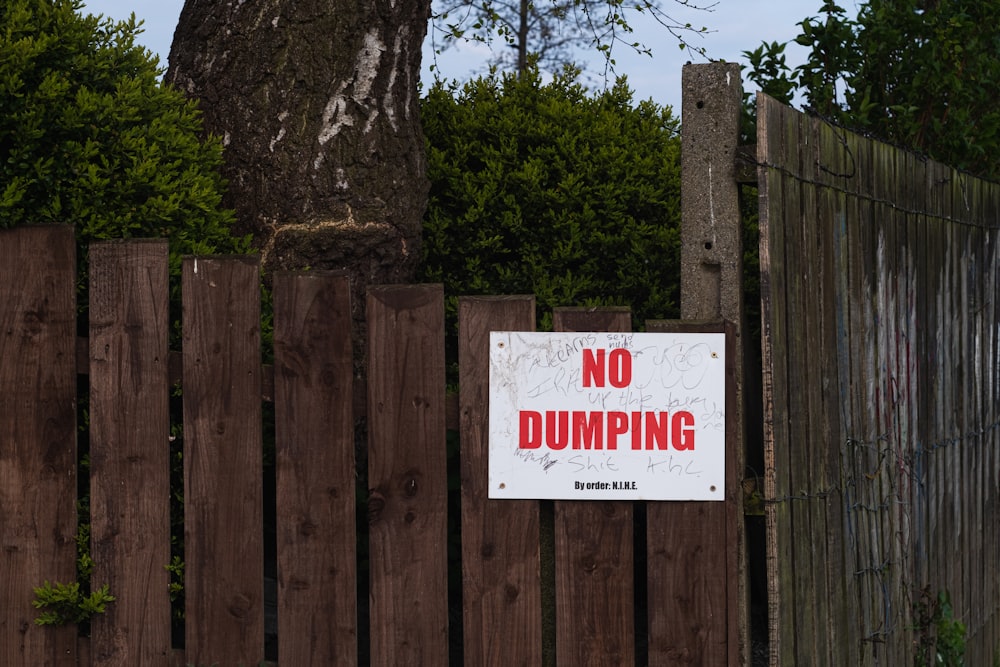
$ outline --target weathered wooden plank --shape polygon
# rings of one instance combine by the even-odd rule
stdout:
[[[784,106],[761,93],[758,97],[758,155],[762,172],[758,178],[762,320],[762,380],[764,415],[765,486],[764,490],[767,537],[768,613],[769,663],[775,666],[792,663],[782,657],[794,650],[795,634],[790,530],[791,505],[783,499],[789,497],[788,432],[789,419],[785,378],[787,371],[786,292],[784,208],[786,204],[785,189],[794,187],[786,173],[786,126]]]
[[[961,292],[961,282],[963,270],[961,253],[958,243],[960,237],[956,224],[948,224],[944,235],[947,249],[947,283],[944,291],[943,326],[945,364],[943,393],[940,397],[944,404],[943,427],[943,441],[945,488],[944,516],[948,533],[946,554],[950,551],[950,567],[942,571],[943,577],[931,590],[932,594],[943,591],[948,592],[955,604],[955,598],[962,595],[962,577],[963,569],[960,565],[963,554],[962,545],[963,534],[961,464],[962,409],[961,384],[961,342],[958,334],[961,330],[963,302]],[[962,215],[964,196],[963,174],[951,169],[948,185],[949,198],[948,215],[958,219]]]
[[[924,226],[924,290],[923,306],[919,308],[921,321],[924,325],[919,353],[924,362],[921,367],[925,376],[921,378],[921,386],[928,398],[923,409],[924,418],[920,430],[920,444],[922,453],[923,475],[926,480],[926,564],[921,570],[920,587],[926,586],[939,577],[935,565],[943,562],[944,544],[942,521],[943,495],[943,473],[942,450],[935,444],[941,441],[942,401],[934,397],[939,396],[944,375],[942,344],[943,328],[940,324],[947,247],[943,241],[942,194],[947,177],[944,167],[938,163],[930,162],[927,167],[926,186],[927,215]]]
[[[90,466],[91,547],[94,564],[91,587],[107,585],[117,600],[92,621],[92,659],[94,665],[168,665],[171,646],[169,576],[165,566],[170,562],[169,407],[168,363],[169,321],[168,249],[166,240],[93,244],[89,248]]]
[[[976,431],[978,427],[977,397],[974,392],[976,368],[975,358],[977,305],[976,282],[976,250],[973,246],[975,225],[962,225],[957,246],[962,259],[960,300],[960,353],[961,429],[959,433],[960,498],[963,527],[962,551],[963,555],[961,593],[951,595],[955,613],[960,618],[970,619],[969,628],[975,628],[977,618],[975,604],[976,590],[982,583],[976,575],[977,538],[983,527],[977,520],[975,506],[979,501],[976,492],[974,461],[975,451],[979,445]],[[964,217],[969,220],[976,220],[976,179],[968,178],[963,184],[964,196]],[[965,656],[972,658],[975,652],[969,645]]]
[[[934,223],[933,218],[924,212],[916,216],[911,236],[915,261],[918,266],[914,280],[914,304],[910,318],[914,366],[910,372],[921,394],[920,399],[913,403],[914,413],[911,417],[916,436],[911,445],[913,453],[911,498],[912,508],[912,563],[910,569],[911,580],[917,589],[927,580],[930,554],[930,523],[931,479],[928,473],[929,455],[926,438],[929,432],[933,407],[927,400],[933,383],[932,362],[935,351],[931,349],[931,338],[924,323],[932,321],[929,317],[933,301],[934,283],[940,270],[929,242],[929,229]],[[916,210],[925,212],[929,210],[931,172],[926,162],[912,155],[909,163]]]
[[[633,665],[635,660],[633,532],[633,509],[631,503],[623,501],[556,501],[554,505],[556,582],[556,664],[569,667],[625,665]],[[587,309],[559,308],[554,310],[553,323],[556,331],[628,331],[632,328],[629,309]]]
[[[857,550],[859,525],[857,511],[851,507],[857,503],[856,482],[858,471],[852,440],[864,436],[859,430],[862,416],[867,408],[862,402],[865,378],[860,375],[862,355],[850,354],[854,344],[865,340],[867,323],[859,320],[861,298],[852,289],[863,282],[859,275],[857,247],[861,203],[858,194],[862,186],[862,160],[865,140],[850,133],[841,133],[844,142],[842,158],[837,164],[841,173],[843,216],[834,222],[837,230],[837,335],[840,384],[837,399],[837,406],[840,432],[836,449],[841,472],[839,505],[841,514],[840,535],[843,562],[841,603],[846,618],[842,619],[839,653],[843,664],[861,664],[861,654],[859,608],[862,592],[856,572],[858,565]]]
[[[357,574],[355,499],[355,461],[350,287],[348,275],[317,271],[299,274],[281,272],[274,276],[274,353],[275,413],[279,663],[295,665],[356,665],[358,660]]]
[[[933,162],[934,174],[930,200],[932,211],[937,214],[929,241],[937,254],[938,278],[935,286],[933,318],[927,320],[933,336],[935,380],[930,390],[935,402],[930,408],[934,414],[933,429],[926,435],[931,452],[933,469],[934,501],[932,508],[932,538],[934,542],[934,557],[929,569],[930,575],[926,583],[932,596],[951,588],[950,575],[957,570],[952,564],[955,556],[955,523],[950,511],[954,493],[951,488],[953,471],[950,465],[951,447],[949,443],[955,432],[951,416],[953,408],[952,378],[954,365],[951,353],[950,339],[953,328],[951,320],[954,306],[952,299],[954,259],[951,233],[954,226],[948,221],[952,208],[952,181],[955,173],[949,168]]]
[[[533,331],[535,327],[535,297],[466,297],[459,300],[459,333],[462,508],[462,563],[463,567],[464,655],[466,664],[505,666],[542,664],[542,633],[540,561],[540,522],[538,501],[498,501],[488,499],[489,391],[489,335],[491,331]]]
[[[890,640],[886,649],[894,660],[912,663],[912,642],[906,629],[910,616],[909,578],[911,553],[910,490],[912,479],[910,467],[912,442],[915,435],[910,419],[911,405],[919,399],[919,393],[909,373],[912,338],[909,323],[912,308],[913,257],[910,236],[912,196],[908,191],[910,174],[906,170],[906,152],[893,148],[886,153],[888,182],[887,195],[894,203],[889,221],[891,229],[887,236],[892,264],[887,286],[889,300],[890,342],[887,352],[892,386],[886,398],[891,402],[892,422],[891,427],[892,459],[892,504],[887,513],[893,535],[889,555],[895,566],[890,570],[893,612]]]
[[[447,571],[447,482],[444,404],[444,311],[442,286],[398,286],[370,288],[367,295],[368,345],[369,508],[371,583],[371,664],[446,665],[448,660]]]
[[[984,396],[986,418],[985,461],[983,466],[985,493],[983,511],[987,525],[984,536],[983,573],[984,593],[987,606],[984,610],[985,627],[980,642],[987,647],[994,647],[1000,653],[1000,568],[994,567],[995,563],[1000,562],[1000,439],[998,435],[1000,420],[1000,377],[1000,313],[995,298],[989,298],[986,309],[984,340],[986,347],[983,372],[986,385]],[[987,201],[987,211],[984,215],[988,244],[987,263],[984,269],[987,295],[1000,294],[1000,209],[995,185]]]
[[[847,384],[841,391],[846,394],[844,413],[844,476],[843,483],[847,548],[847,569],[855,595],[851,600],[856,610],[848,631],[853,652],[859,656],[855,664],[864,664],[869,645],[863,640],[872,624],[871,584],[863,570],[870,561],[868,552],[871,533],[871,515],[864,510],[867,494],[866,442],[871,440],[868,424],[869,390],[872,379],[869,356],[872,326],[864,254],[866,250],[866,236],[870,230],[870,202],[867,189],[871,171],[870,146],[866,140],[860,140],[853,145],[854,176],[847,182],[848,206],[842,245],[846,264],[843,278],[846,346]],[[864,354],[850,353],[857,350],[864,350]]]
[[[76,580],[76,377],[75,373],[76,279],[75,244],[73,228],[53,225],[0,230],[0,610],[0,664],[7,666],[76,665],[76,627],[39,627],[33,622],[38,613],[32,606],[33,588],[48,582],[70,583]]]
[[[786,519],[803,541],[826,535],[811,551],[802,543],[769,571],[772,589],[771,629],[772,657],[822,664],[824,646],[831,664],[910,663],[914,657],[911,606],[920,588],[950,592],[957,617],[968,620],[968,659],[981,662],[993,659],[983,643],[998,604],[989,590],[997,578],[993,548],[990,495],[997,485],[991,432],[997,429],[991,411],[998,372],[992,349],[998,342],[993,294],[997,283],[987,224],[995,230],[996,188],[890,147],[844,133],[857,173],[842,180],[828,151],[819,160],[790,158],[768,148],[765,138],[791,132],[797,121],[770,124],[766,104],[757,119],[761,135],[762,250],[765,310],[765,384],[769,397],[767,465],[769,479],[771,555],[781,552],[787,536],[781,532]],[[791,210],[807,213],[815,208],[813,218],[786,217],[787,224],[800,224],[801,238],[794,239],[786,226],[785,276],[798,282],[782,289],[787,301],[774,304],[774,217]],[[792,451],[790,460],[778,461],[781,427],[803,442],[844,442],[842,479],[838,484],[836,450],[831,447],[822,459]],[[791,315],[786,358],[774,352],[774,330],[767,330],[768,318],[783,324],[782,305]],[[841,514],[827,500],[824,514],[816,513],[813,494],[839,487],[845,491]],[[784,180],[799,181],[805,192],[775,208],[774,201]],[[801,397],[774,389],[793,369]],[[787,399],[791,417],[806,422],[787,429],[775,415]],[[811,562],[813,574],[784,579],[786,562],[796,569]],[[835,376],[840,389],[836,401],[816,381]],[[856,601],[853,618],[834,601],[840,597]],[[791,485],[784,495],[777,492],[784,475]],[[844,215],[840,222],[827,206],[832,202]],[[854,631],[837,638],[840,628],[856,623]],[[805,151],[809,143],[796,141],[792,150]],[[832,134],[826,138],[833,151],[839,148]],[[807,638],[798,651],[787,646]],[[823,250],[828,245],[837,249],[832,257]],[[792,618],[785,617],[793,596]],[[840,362],[829,355],[836,346]],[[815,596],[815,611],[806,607]],[[797,348],[799,336],[809,343]]]
[[[987,342],[988,355],[984,361],[984,375],[988,384],[985,396],[987,416],[985,449],[987,453],[987,460],[984,466],[986,495],[984,501],[984,513],[987,518],[986,547],[983,556],[984,572],[984,589],[988,606],[984,613],[986,627],[980,642],[987,647],[995,647],[1000,653],[1000,569],[993,566],[1000,561],[1000,427],[1000,321],[1000,309],[995,298],[989,298],[986,322],[989,328],[984,337]],[[1000,213],[1000,203],[994,187],[993,195],[989,200],[989,211],[985,218],[988,226],[987,233],[989,240],[989,264],[984,270],[987,277],[987,290],[990,295],[1000,294]]]
[[[841,424],[839,379],[841,375],[840,304],[838,290],[840,283],[840,239],[846,213],[846,192],[853,170],[853,162],[845,131],[814,120],[817,137],[816,146],[818,157],[815,168],[816,178],[829,185],[817,191],[817,222],[815,232],[815,250],[819,256],[816,285],[818,297],[815,302],[819,312],[814,330],[817,339],[814,371],[818,379],[813,401],[820,438],[816,439],[814,490],[815,502],[825,525],[823,564],[825,575],[826,597],[821,599],[825,609],[825,626],[820,629],[826,638],[829,665],[856,664],[847,630],[854,612],[847,596],[843,507],[844,491],[841,458],[844,441]]]
[[[971,418],[975,421],[969,444],[971,448],[969,466],[972,555],[970,569],[972,618],[977,619],[971,624],[968,660],[973,664],[989,663],[993,656],[975,638],[981,631],[989,606],[984,596],[986,585],[986,568],[983,560],[987,525],[987,521],[983,511],[986,499],[986,487],[984,483],[986,429],[988,412],[984,403],[985,388],[983,363],[985,341],[991,331],[985,322],[987,302],[992,296],[985,290],[988,244],[983,228],[979,223],[985,214],[985,184],[977,180],[975,184],[973,212],[977,224],[969,230],[969,250],[972,257],[970,269],[970,288],[975,297],[968,305],[971,317],[970,348],[971,363],[969,389]]]
[[[872,152],[872,195],[874,206],[872,226],[876,234],[869,251],[873,258],[874,289],[872,319],[876,323],[872,375],[875,380],[874,421],[876,431],[866,447],[872,458],[867,476],[873,480],[872,496],[863,509],[872,514],[876,527],[871,558],[863,567],[864,576],[871,580],[873,595],[873,624],[863,636],[871,648],[875,660],[878,664],[892,658],[897,629],[895,616],[899,611],[894,599],[897,589],[898,573],[903,564],[894,555],[895,545],[893,516],[895,512],[898,465],[897,453],[898,441],[895,431],[896,406],[893,401],[897,389],[893,354],[895,343],[896,313],[894,309],[894,282],[896,278],[896,254],[892,184],[894,179],[891,157],[892,147],[870,141]]]
[[[723,322],[652,321],[645,324],[649,332],[721,332],[727,334],[727,354],[726,496],[724,502],[647,502],[647,592],[649,612],[649,665],[677,665],[738,664],[737,653],[732,649],[734,616],[729,613],[738,602],[739,591],[735,553],[739,544],[737,522],[743,520],[736,499],[740,492],[739,458],[731,451],[741,446],[736,411],[729,410],[736,398],[735,366],[742,362],[739,356],[734,326]]]
[[[183,321],[184,503],[185,537],[185,635],[187,660],[193,664],[254,665],[263,659],[262,436],[260,372],[259,265],[258,258],[185,258],[182,268]]]
[[[790,367],[794,368],[799,390],[790,393],[790,410],[793,417],[791,443],[802,443],[793,447],[792,458],[793,489],[799,498],[794,509],[796,549],[796,574],[808,578],[797,589],[797,616],[802,619],[805,627],[798,633],[797,664],[811,660],[817,666],[831,664],[830,643],[824,639],[828,632],[830,595],[826,547],[825,468],[826,445],[822,393],[824,384],[822,335],[824,298],[822,228],[830,222],[820,203],[820,188],[815,185],[827,181],[819,137],[820,120],[803,118],[799,122],[799,172],[804,182],[799,195],[800,207],[797,220],[789,226],[788,242],[798,246],[798,252],[791,245],[786,252],[790,274],[796,278],[790,283],[789,296],[794,302],[790,323],[797,335],[790,336]]]

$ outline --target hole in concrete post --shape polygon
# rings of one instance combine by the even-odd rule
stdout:
[[[696,108],[701,109],[704,107],[704,101],[699,100],[696,104]]]
[[[704,243],[704,248],[707,250],[711,250],[713,246],[712,242],[710,241]]]

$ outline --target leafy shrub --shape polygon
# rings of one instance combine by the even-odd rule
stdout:
[[[53,585],[46,581],[41,587],[33,588],[36,598],[33,602],[34,606],[42,611],[35,621],[37,625],[61,626],[68,624],[79,624],[88,621],[93,615],[104,613],[107,605],[116,599],[110,594],[109,587],[105,585],[88,594],[81,590],[80,583],[74,582],[66,584],[57,582]]]
[[[623,78],[610,90],[591,94],[577,81],[577,73],[569,69],[546,84],[534,69],[520,76],[491,74],[460,86],[438,82],[427,92],[422,109],[428,151],[430,198],[424,225],[424,258],[421,279],[444,283],[452,318],[457,294],[535,294],[544,329],[550,325],[547,312],[555,306],[629,305],[638,327],[647,319],[678,316],[680,191],[678,122],[668,109],[648,101],[633,104],[632,94]]]
[[[246,243],[230,237],[233,213],[222,208],[221,145],[217,139],[203,140],[200,116],[194,104],[158,80],[158,60],[133,41],[139,29],[134,17],[125,23],[81,14],[81,0],[6,0],[0,8],[0,228],[32,223],[66,222],[74,224],[82,250],[93,240],[135,237],[168,237],[171,241],[171,262],[174,275],[178,274],[181,255],[245,249]]]
[[[749,62],[749,78],[778,100],[788,103],[798,94],[811,109],[843,125],[926,154],[935,159],[995,180],[1000,176],[995,155],[1000,147],[1000,111],[995,102],[1000,89],[1000,60],[996,56],[1000,41],[995,27],[1000,19],[1000,3],[965,0],[926,2],[922,0],[873,0],[857,3],[855,20],[834,0],[825,0],[818,15],[800,21],[801,32],[794,41],[808,50],[805,62],[791,70],[784,61],[785,44],[765,43],[752,52],[744,52]]]

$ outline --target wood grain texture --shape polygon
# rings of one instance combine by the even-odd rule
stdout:
[[[679,501],[646,503],[647,587],[649,614],[649,665],[677,665],[738,664],[736,613],[739,590],[737,573],[738,525],[742,518],[737,501],[740,492],[737,460],[732,450],[740,446],[737,413],[729,410],[736,398],[735,367],[740,361],[735,346],[738,342],[733,325],[721,322],[647,321],[647,331],[654,333],[714,332],[727,334],[727,361],[726,490],[723,502]]]
[[[182,270],[184,368],[183,400],[184,409],[185,631],[187,661],[196,664],[257,665],[263,656],[262,424],[261,417],[259,268],[257,258],[186,258]]]
[[[371,578],[371,664],[444,665],[448,662],[447,540],[447,477],[444,399],[444,303],[441,285],[425,286],[388,286],[369,289],[367,301],[368,330],[369,528]]]
[[[169,459],[168,356],[169,325],[168,308],[168,251],[166,241],[139,242],[94,244],[89,249],[89,298],[91,534],[93,565],[92,587],[108,585],[116,601],[92,622],[91,652],[94,665],[167,665],[171,646],[170,623],[169,576],[165,567],[170,561]]]
[[[277,471],[278,624],[280,663],[305,666],[357,665],[357,582],[355,500],[355,468],[350,286],[347,275],[318,272],[300,274],[278,273],[274,280],[274,364]]]
[[[792,111],[763,96],[758,114],[761,197],[761,258],[764,329],[769,541],[771,664],[912,664],[922,649],[917,609],[947,592],[956,616],[968,626],[966,661],[987,664],[994,658],[1000,613],[996,584],[996,434],[1000,417],[995,399],[1000,322],[994,305],[1000,236],[1000,187]]]
[[[634,529],[632,503],[624,501],[555,501],[556,643],[556,664],[567,667],[633,665],[635,661]],[[552,315],[555,331],[631,331],[631,317],[628,309],[581,309],[557,308]]]
[[[69,626],[58,628],[35,626],[36,611],[32,606],[33,588],[48,582],[72,583],[76,576],[76,379],[75,370],[76,282],[75,241],[72,227],[54,225],[0,230],[0,610],[0,665],[32,667],[38,665],[76,665],[76,628]]]
[[[490,331],[533,331],[535,327],[535,303],[533,297],[466,297],[459,300],[460,421],[462,486],[462,547],[464,627],[464,653],[466,664],[490,666],[530,666],[542,664],[542,639],[539,502],[532,500],[492,500],[488,498]]]

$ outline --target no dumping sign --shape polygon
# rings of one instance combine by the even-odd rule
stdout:
[[[725,500],[725,333],[579,333],[492,332],[490,337],[489,498],[508,499]]]

